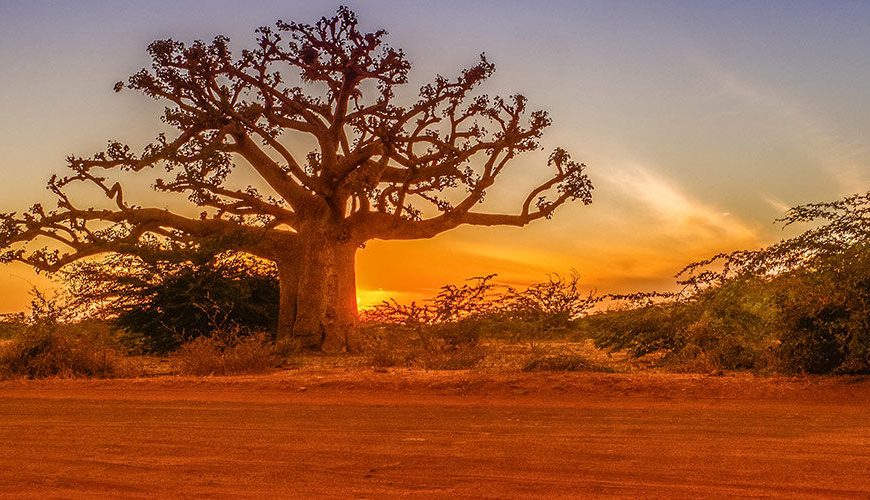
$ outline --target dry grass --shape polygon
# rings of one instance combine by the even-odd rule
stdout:
[[[242,337],[236,332],[223,333],[219,332],[210,337],[201,337],[185,344],[173,355],[178,373],[190,375],[221,375],[266,373],[273,370],[280,364],[274,345],[269,341],[265,334],[258,334]]]
[[[397,350],[386,347],[380,347],[368,352],[367,365],[379,368],[398,367],[417,368],[431,370],[460,370],[477,368],[487,355],[486,351],[482,346],[474,345],[475,346],[435,347],[412,346]]]
[[[414,368],[432,370],[463,370],[470,369],[501,372],[532,371],[574,371],[619,372],[634,371],[640,363],[624,354],[612,353],[596,348],[591,340],[575,341],[551,339],[538,341],[521,341],[487,338],[479,339],[474,335],[465,335],[456,328],[449,330],[447,335],[439,331],[418,331],[386,325],[361,330],[358,350],[364,359],[364,366],[379,368]]]
[[[577,354],[559,354],[555,355],[546,355],[532,358],[523,366],[522,371],[528,372],[543,371],[571,371],[594,372],[603,372],[612,373],[616,371],[614,368],[593,362],[581,355]]]
[[[23,377],[30,378],[58,377],[62,378],[85,377],[107,378],[140,375],[143,368],[133,360],[127,358],[111,332],[100,324],[86,323],[77,325],[38,325],[25,328],[15,338],[0,345],[0,377],[5,378]]]
[[[475,336],[456,335],[457,331],[433,332],[428,330],[418,331],[387,326],[361,330],[359,351],[365,355],[368,365],[379,368],[397,367],[416,368],[431,370],[460,370],[477,368],[487,355],[487,350]]]
[[[38,334],[32,327],[12,341],[0,341],[0,377],[116,377],[146,375],[152,376],[176,373],[198,376],[265,373],[280,368],[332,369],[401,368],[424,370],[472,370],[501,373],[571,371],[608,372],[664,371],[709,373],[722,370],[702,356],[664,363],[660,355],[638,360],[625,353],[611,353],[595,347],[592,341],[558,340],[554,339],[530,341],[485,338],[481,339],[451,330],[451,335],[428,335],[401,329],[385,328],[362,330],[352,354],[304,354],[292,353],[272,343],[264,334],[245,336],[237,331],[218,331],[213,336],[192,340],[169,358],[149,356],[128,356],[105,325],[89,328],[59,324],[55,331]]]

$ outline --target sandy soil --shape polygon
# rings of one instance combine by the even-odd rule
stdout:
[[[446,372],[303,370],[265,376],[196,379],[176,377],[105,381],[69,380],[0,382],[0,496],[126,496],[345,496],[368,497],[419,495],[442,497],[569,496],[695,497],[700,496],[861,497],[870,496],[870,379],[770,379],[741,376],[714,377],[653,374],[512,374]]]

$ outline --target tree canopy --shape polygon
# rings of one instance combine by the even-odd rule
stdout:
[[[461,225],[521,225],[551,217],[558,207],[571,200],[591,203],[592,186],[582,163],[575,162],[564,148],[554,148],[547,163],[549,178],[528,190],[515,213],[492,213],[481,206],[497,179],[520,154],[539,149],[541,135],[552,122],[545,111],[530,111],[524,96],[492,97],[478,90],[496,68],[484,55],[454,78],[439,76],[420,89],[415,103],[397,103],[396,89],[407,83],[411,65],[403,52],[384,43],[386,31],[362,32],[353,11],[341,6],[335,15],[310,24],[280,21],[273,27],[259,27],[255,45],[236,54],[225,36],[187,44],[170,39],[155,41],[148,48],[152,64],[114,87],[116,91],[131,88],[166,104],[162,119],[176,133],[159,135],[139,153],[121,142],[111,141],[106,150],[89,157],[69,156],[67,175],[51,177],[48,187],[57,199],[57,208],[47,209],[38,203],[25,212],[0,214],[0,262],[22,261],[40,270],[55,271],[79,259],[108,252],[130,254],[172,252],[208,241],[277,262],[281,278],[281,332],[297,337],[304,346],[316,346],[351,329],[356,319],[354,253],[369,239],[426,239]],[[154,172],[153,190],[181,195],[200,210],[198,217],[130,200],[121,179],[146,170]],[[237,184],[239,170],[249,171],[262,181],[260,188]],[[95,189],[104,202],[92,206],[93,198],[73,196],[83,185]]]

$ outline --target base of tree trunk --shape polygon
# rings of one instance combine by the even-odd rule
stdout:
[[[315,232],[300,235],[303,250],[296,260],[289,260],[279,273],[281,281],[281,304],[279,316],[278,338],[284,338],[283,343],[299,351],[347,352],[349,340],[356,329],[357,315],[355,276],[355,255],[359,245]]]

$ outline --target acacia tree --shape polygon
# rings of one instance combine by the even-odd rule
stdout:
[[[114,87],[134,89],[167,104],[161,119],[177,131],[170,139],[164,133],[138,154],[119,142],[110,142],[107,150],[89,158],[69,157],[69,175],[52,178],[48,186],[58,199],[58,209],[48,210],[37,204],[24,214],[2,214],[0,246],[7,248],[3,261],[23,261],[41,270],[53,271],[81,258],[105,252],[135,253],[173,244],[196,245],[198,241],[219,239],[227,247],[276,262],[280,277],[280,332],[307,348],[343,345],[357,318],[354,265],[356,252],[369,239],[425,239],[464,224],[521,226],[552,215],[555,209],[571,199],[590,204],[592,187],[583,165],[572,160],[566,151],[557,147],[548,158],[549,179],[529,190],[515,214],[490,213],[480,207],[487,192],[518,154],[538,149],[542,132],[552,122],[545,111],[528,111],[524,96],[490,97],[476,90],[495,70],[485,56],[454,79],[439,76],[421,88],[416,103],[400,105],[394,91],[407,82],[410,64],[403,52],[384,44],[385,31],[361,32],[354,13],[342,6],[333,17],[323,18],[312,25],[281,21],[257,30],[256,46],[233,55],[226,37],[187,45],[170,39],[153,42],[148,49],[153,64]],[[131,203],[113,174],[159,170],[165,170],[152,185],[156,191],[184,194],[202,212],[198,217]],[[68,194],[75,183],[95,187],[109,203],[103,208],[82,208]],[[237,187],[238,171],[253,171],[262,181],[261,189]],[[51,240],[67,249],[33,248],[35,240]],[[304,140],[314,148],[305,154]]]

